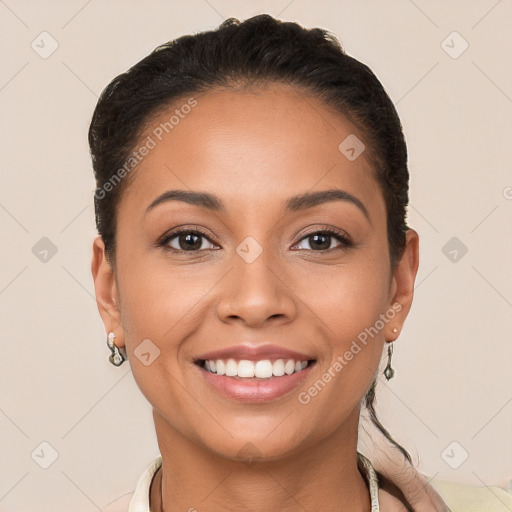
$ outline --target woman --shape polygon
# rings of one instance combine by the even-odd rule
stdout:
[[[148,467],[122,510],[151,512],[240,510],[251,511],[346,510],[355,511],[451,510],[432,484],[414,468],[410,457],[379,422],[374,409],[375,391],[383,348],[389,349],[385,378],[392,378],[391,349],[401,330],[411,306],[418,263],[418,234],[405,223],[408,194],[407,150],[396,109],[370,68],[345,54],[336,38],[321,29],[309,30],[262,15],[242,22],[229,18],[216,30],[185,37],[163,45],[112,82],[102,93],[92,119],[89,138],[97,186],[95,202],[98,237],[94,240],[92,268],[99,310],[107,331],[112,363],[119,366],[128,358],[137,384],[152,406],[160,454]],[[392,446],[388,454],[357,452],[358,431],[363,407]]]

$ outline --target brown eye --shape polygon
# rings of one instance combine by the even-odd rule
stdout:
[[[162,241],[158,243],[158,246],[165,246],[165,247],[175,251],[192,252],[197,252],[202,249],[212,249],[212,247],[205,247],[204,240],[208,240],[212,245],[211,241],[206,234],[196,229],[193,230],[190,229],[186,230],[180,230],[169,233]],[[170,242],[176,240],[174,247]]]
[[[331,244],[333,237],[330,235],[322,233],[311,235],[305,238],[309,242],[310,248],[315,249],[323,250],[327,250],[331,248]]]
[[[350,247],[352,243],[349,237],[341,231],[330,229],[326,229],[314,232],[307,235],[300,240],[307,240],[310,247],[305,249],[312,250],[315,252],[327,251],[333,249]],[[337,247],[331,247],[332,240],[334,238],[341,244]]]

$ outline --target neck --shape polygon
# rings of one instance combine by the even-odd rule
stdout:
[[[158,413],[154,411],[155,426],[163,465],[155,476],[150,492],[150,512],[200,511],[205,510],[212,512],[243,510],[249,512],[265,510],[279,510],[285,512],[297,512],[307,510],[349,510],[353,512],[368,512],[370,508],[370,493],[366,482],[358,468],[357,443],[357,428],[360,410],[356,410],[350,423],[313,447],[276,460],[251,463],[230,460],[208,451],[191,442],[171,427]]]

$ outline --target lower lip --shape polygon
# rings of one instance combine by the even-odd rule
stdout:
[[[220,375],[210,372],[198,365],[197,366],[205,380],[217,391],[223,395],[235,400],[246,402],[257,403],[266,402],[277,399],[287,394],[300,385],[309,374],[315,365],[310,363],[307,367],[299,372],[287,375],[265,379],[229,377],[224,375]]]

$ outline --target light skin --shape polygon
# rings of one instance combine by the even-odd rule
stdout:
[[[365,152],[351,162],[337,148],[350,133],[365,139],[354,125],[310,94],[284,85],[275,85],[255,90],[217,90],[195,95],[198,105],[142,160],[120,202],[117,221],[115,270],[107,263],[101,237],[94,239],[92,269],[98,306],[106,331],[115,331],[117,346],[126,348],[135,381],[152,406],[155,428],[163,463],[151,486],[150,506],[153,512],[242,510],[249,511],[340,511],[367,512],[370,508],[369,489],[357,467],[357,443],[360,403],[377,372],[386,342],[395,341],[411,306],[418,263],[418,235],[412,228],[407,232],[405,252],[392,273],[390,268],[384,198]],[[317,361],[304,384],[281,398],[262,404],[243,403],[223,396],[206,384],[193,360],[200,354],[243,342],[270,343],[313,355]],[[350,347],[354,339],[399,302],[401,309],[306,406],[298,401],[298,393],[308,390]],[[343,190],[358,198],[367,210],[368,217],[351,201],[328,201],[304,210],[285,213],[284,204],[292,196],[329,189]],[[212,193],[225,203],[225,211],[212,211],[184,202],[166,201],[145,212],[154,198],[171,189]],[[163,235],[177,227],[189,232],[199,227],[194,250],[186,251],[185,233],[168,241],[167,248],[154,246]],[[161,351],[150,365],[144,365],[133,352],[147,338]],[[235,249],[248,237],[255,239],[263,251],[249,264]],[[348,233],[354,245],[346,246],[332,235],[316,241],[313,236],[327,227]],[[404,510],[399,500],[381,488],[381,511]],[[244,455],[249,442],[259,458],[250,465]],[[170,114],[164,114],[152,124],[168,120]],[[168,107],[171,113],[182,103]]]

